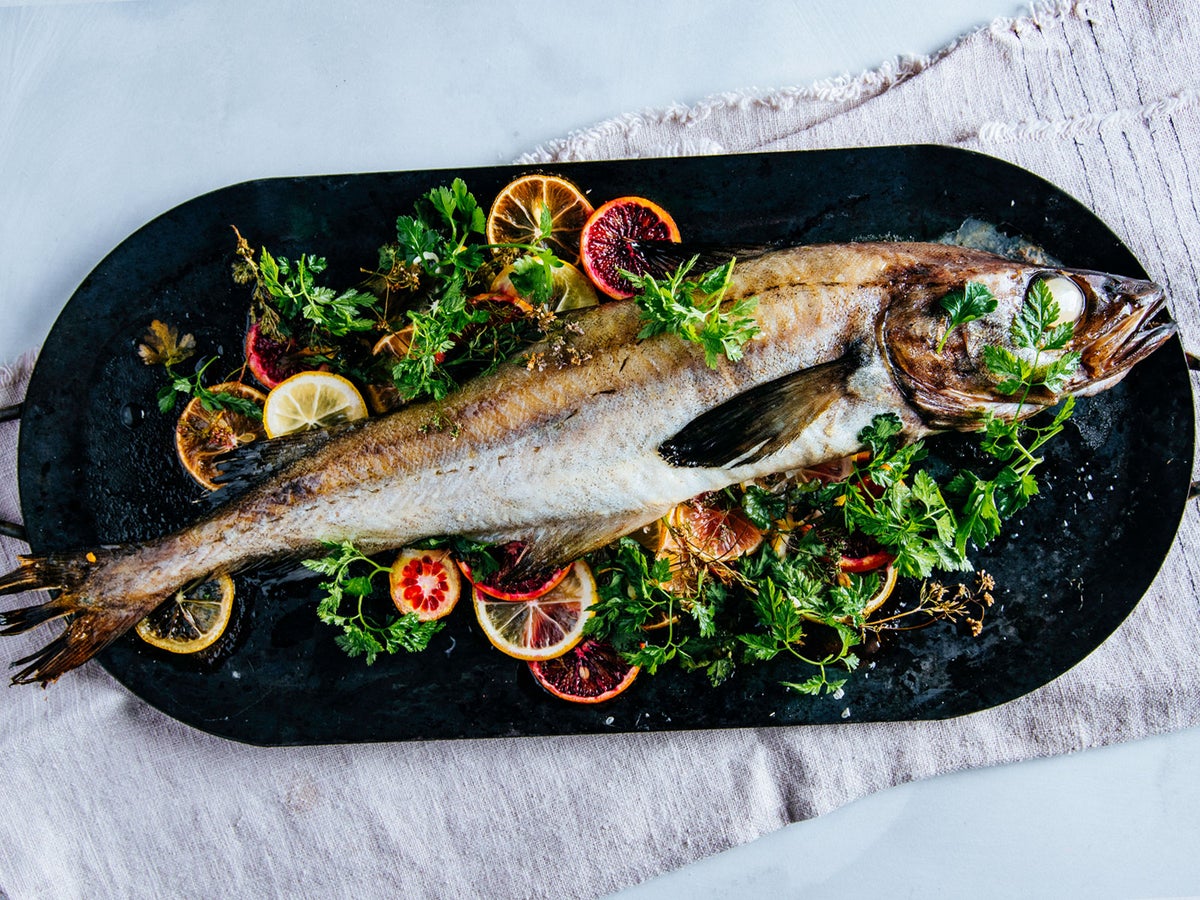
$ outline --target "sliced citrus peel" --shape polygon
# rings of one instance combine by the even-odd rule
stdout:
[[[640,671],[640,667],[627,663],[610,644],[587,639],[562,655],[550,660],[528,662],[529,669],[539,684],[552,695],[571,702],[590,704],[603,702],[619,695],[633,683]]]
[[[317,371],[307,371],[296,374],[278,385],[268,395],[264,405],[263,422],[268,437],[272,438],[312,428],[323,428],[368,417],[368,410],[365,401],[356,387],[344,377],[333,373]]]
[[[450,613],[457,603],[461,592],[461,577],[453,559],[448,551],[439,549],[423,550],[410,548],[401,551],[392,565],[389,577],[390,592],[394,605],[403,614],[415,613],[420,621],[430,621],[443,618]]]
[[[200,397],[194,397],[185,407],[176,423],[175,438],[177,456],[187,472],[198,482],[209,490],[217,490],[221,486],[213,480],[221,474],[216,462],[219,457],[240,445],[266,436],[262,422],[243,413],[226,409],[208,410]],[[207,389],[215,395],[228,394],[243,400],[249,400],[261,408],[265,403],[267,396],[257,389],[239,382],[225,382]]]
[[[134,630],[142,640],[159,649],[178,654],[196,653],[213,645],[224,633],[231,618],[235,592],[234,582],[227,574],[219,574],[203,581],[191,584],[179,591],[138,623]]]
[[[536,599],[556,587],[571,571],[570,565],[550,572],[538,571],[531,574],[515,575],[526,553],[525,546],[521,541],[512,541],[497,548],[502,557],[498,570],[483,578],[477,579],[467,561],[459,560],[458,565],[466,579],[477,589],[486,595],[497,599],[514,601]]]
[[[703,495],[675,506],[667,516],[668,532],[664,549],[686,552],[705,562],[724,562],[755,551],[763,541],[763,532],[750,522],[740,507],[723,507],[713,495]]]
[[[578,260],[580,231],[594,209],[579,187],[556,175],[529,174],[517,178],[503,188],[492,203],[485,223],[485,238],[490,245],[521,245],[550,248],[563,261],[574,262]],[[493,246],[493,254],[500,255],[505,252],[505,246]]]
[[[548,305],[556,313],[598,305],[599,301],[595,288],[589,278],[579,269],[570,263],[565,262],[552,268],[553,291]],[[520,296],[511,279],[513,265],[504,267],[491,284],[492,292],[505,293],[514,296]]]
[[[631,196],[614,199],[597,208],[582,228],[580,240],[580,257],[584,270],[599,290],[614,298],[625,299],[633,296],[633,285],[621,272],[625,271],[640,275],[649,271],[649,262],[636,245],[638,240],[680,242],[680,231],[671,217],[660,205],[644,198]]]
[[[279,340],[264,333],[260,324],[254,323],[248,328],[245,339],[244,350],[247,366],[255,378],[269,390],[298,372],[317,368],[318,364],[310,361],[317,351],[301,349],[291,340]]]
[[[590,608],[597,600],[596,584],[589,566],[584,561],[578,561],[570,567],[566,576],[551,590],[534,599],[522,600],[501,600],[474,588],[473,601],[477,619],[487,639],[502,652],[515,658],[529,661],[554,659],[575,647],[582,638],[584,626],[592,614]]]

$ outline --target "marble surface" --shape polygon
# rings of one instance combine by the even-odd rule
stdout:
[[[279,175],[501,164],[540,144],[619,113],[695,102],[720,91],[793,85],[868,68],[900,53],[930,53],[966,30],[1023,8],[1006,0],[818,0],[758,3],[665,1],[655,4],[574,3],[569,14],[488,3],[363,2],[357,4],[193,2],[17,3],[0,0],[0,357],[0,364],[39,344],[77,284],[112,247],[153,216],[197,194],[246,179]],[[628,890],[628,898],[760,896],[1176,897],[1200,894],[1200,863],[1193,849],[1200,822],[1200,731],[1193,730],[1083,754],[947,776],[888,791]]]

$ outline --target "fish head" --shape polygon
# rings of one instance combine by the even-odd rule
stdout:
[[[942,267],[933,276],[903,284],[885,309],[878,328],[882,351],[900,388],[932,428],[977,428],[988,412],[1006,420],[1029,415],[1058,403],[1066,394],[1090,395],[1111,387],[1174,334],[1177,328],[1167,312],[1162,288],[1153,282],[1086,270],[1032,266],[992,257],[968,258],[966,266]],[[1012,332],[1034,288],[1048,291],[1057,310],[1051,324],[1071,323],[1073,336],[1060,347],[1039,350],[1018,346]],[[1071,354],[1079,363],[1051,389],[1041,384],[1025,394],[1002,391],[1004,379],[989,363],[985,347],[1001,347],[1041,371]],[[947,331],[951,319],[942,301],[950,294],[966,289],[968,281],[984,285],[996,300],[994,311]]]

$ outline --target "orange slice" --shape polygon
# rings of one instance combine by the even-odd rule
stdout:
[[[592,614],[589,608],[597,601],[597,588],[588,564],[578,560],[555,587],[537,598],[525,600],[504,600],[490,596],[476,589],[473,594],[476,616],[488,640],[505,654],[523,660],[548,660],[562,655],[577,645],[582,637],[584,625]]]
[[[630,686],[638,675],[640,667],[628,664],[611,645],[588,639],[556,659],[528,662],[530,671],[541,686],[556,697],[572,702],[589,704],[603,702],[617,696]]]
[[[727,561],[755,551],[763,540],[763,533],[751,523],[739,507],[724,508],[713,494],[693,498],[675,507],[667,517],[671,530],[668,541],[682,541],[687,550],[704,562],[718,562]]]
[[[402,614],[415,613],[421,621],[441,619],[450,613],[458,601],[461,590],[461,576],[449,552],[444,550],[404,549],[398,556],[391,568],[389,579],[391,594],[394,604]]]
[[[649,271],[649,262],[637,243],[641,240],[680,242],[680,232],[670,215],[653,201],[638,197],[622,197],[608,202],[595,210],[582,229],[580,240],[580,257],[586,274],[600,290],[614,298],[623,299],[633,297],[633,284],[620,272],[625,271],[640,275]]]
[[[486,221],[485,236],[489,244],[519,244],[550,248],[560,259],[570,262],[578,261],[580,230],[594,210],[580,189],[566,179],[552,175],[531,174],[520,177],[509,183],[494,200]],[[493,252],[498,255],[504,252],[503,248],[494,248]]]
[[[188,473],[210,491],[221,487],[212,480],[220,474],[216,464],[216,458],[240,445],[265,436],[262,422],[243,413],[222,409],[212,411],[205,408],[200,398],[196,396],[186,405],[176,425],[175,439],[178,458]],[[239,382],[227,382],[208,388],[214,394],[228,394],[254,403],[261,408],[265,403],[266,395],[254,388]]]

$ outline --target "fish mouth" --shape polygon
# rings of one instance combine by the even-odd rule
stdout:
[[[1107,379],[1124,373],[1156,350],[1177,332],[1177,326],[1167,310],[1164,289],[1151,282],[1136,282],[1136,290],[1125,292],[1121,303],[1115,304],[1108,316],[1107,328],[1102,326],[1100,334],[1089,335],[1090,339],[1081,353],[1081,363],[1089,379]]]

